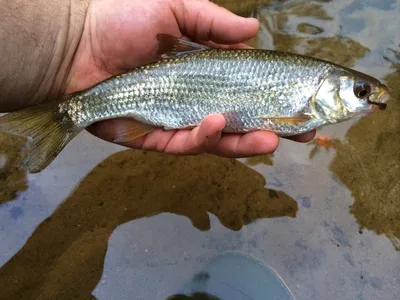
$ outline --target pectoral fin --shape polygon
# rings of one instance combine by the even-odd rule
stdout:
[[[130,122],[124,122],[123,128],[118,128],[118,133],[115,139],[114,138],[114,142],[119,143],[124,143],[129,142],[138,138],[154,130],[156,128],[153,126],[145,124],[133,120],[128,121]]]
[[[311,120],[312,116],[308,114],[302,113],[297,115],[289,117],[285,116],[280,117],[268,116],[262,116],[261,118],[265,120],[269,120],[285,125],[299,125],[310,120]]]
[[[171,58],[179,56],[185,54],[198,52],[210,49],[209,47],[182,39],[166,34],[157,34],[157,38],[159,43],[158,51],[157,52],[157,56],[163,58]]]

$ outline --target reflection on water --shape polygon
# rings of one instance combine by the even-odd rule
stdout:
[[[394,99],[390,102],[390,109],[387,113],[378,116],[365,118],[351,128],[347,134],[344,142],[339,144],[337,148],[337,154],[331,165],[331,169],[337,176],[351,191],[355,200],[354,204],[350,207],[351,213],[355,216],[361,227],[376,231],[379,234],[385,234],[391,239],[396,248],[400,251],[400,152],[398,148],[400,144],[400,104],[395,100],[400,99],[400,77],[399,70],[385,78],[388,85],[392,87]]]
[[[27,181],[26,172],[20,168],[18,166],[20,159],[20,148],[24,145],[25,141],[23,138],[19,138],[2,133],[0,133],[0,204],[13,200],[19,192],[25,191],[27,188]]]
[[[335,18],[333,13],[329,14],[320,1],[282,1],[281,5],[276,5],[272,8],[266,8],[263,14],[259,18],[262,24],[262,31],[259,37],[259,42],[264,48],[268,48],[276,50],[300,53],[322,59],[326,59],[339,64],[352,68],[357,60],[365,55],[370,50],[358,42],[348,37],[340,36],[341,25],[339,20]]]
[[[309,154],[309,158],[312,159],[319,153],[320,153],[322,149],[325,149],[325,151],[329,151],[332,149],[336,149],[336,145],[340,142],[340,139],[334,138],[328,135],[320,134],[318,133],[312,141],[308,143],[308,145],[313,146]]]
[[[181,157],[127,150],[111,156],[90,172],[51,217],[42,222],[21,250],[7,263],[0,270],[0,281],[3,285],[0,299],[13,299],[23,293],[27,299],[69,299],[91,293],[101,277],[109,237],[117,225],[136,219],[151,216],[166,212],[187,216],[198,230],[210,230],[209,212],[217,216],[223,225],[232,230],[240,230],[242,226],[260,218],[295,217],[298,209],[296,202],[283,192],[265,189],[265,177],[234,159],[223,159],[209,155],[193,157]]]
[[[211,0],[211,2],[213,2],[219,5],[228,9],[238,15],[246,17],[253,16],[258,16],[258,8],[262,6],[262,5],[266,5],[271,3],[274,1],[272,0],[247,0],[243,1],[237,0],[238,1],[232,0]]]
[[[135,151],[123,151],[112,156],[92,170],[51,217],[42,222],[20,251],[0,269],[1,299],[72,299],[89,296],[101,277],[109,237],[118,225],[137,219],[168,212],[187,216],[198,230],[210,230],[209,212],[216,215],[224,226],[232,230],[238,230],[257,219],[285,216],[294,218],[298,210],[297,203],[285,193],[266,189],[264,177],[237,161],[210,156],[178,157]],[[400,250],[400,195],[400,118],[400,25],[398,20],[400,0],[352,0],[287,1],[281,0],[214,0],[218,3],[242,15],[257,15],[261,22],[260,35],[250,43],[255,47],[297,52],[332,61],[350,67],[355,67],[381,79],[394,91],[386,112],[364,118],[358,122],[335,126],[339,131],[345,127],[345,138],[341,141],[334,135],[332,140],[316,140],[303,148],[318,168],[322,162],[317,160],[321,151],[329,150],[334,156],[329,170],[351,191],[354,201],[349,210],[361,227],[388,236]],[[374,263],[363,261],[361,254],[352,252],[358,240],[334,224],[335,230],[346,237],[343,248],[326,251],[327,233],[320,225],[330,226],[323,216],[329,212],[314,210],[316,205],[306,196],[300,197],[305,217],[301,229],[294,235],[285,235],[273,241],[278,243],[298,235],[297,248],[284,247],[277,250],[285,253],[289,268],[288,279],[293,286],[301,285],[296,292],[301,299],[380,299],[364,292],[368,287],[365,265],[374,270]],[[26,175],[17,168],[19,144],[0,134],[0,204],[14,199],[16,194],[27,189]],[[377,295],[391,289],[394,296],[400,279],[380,274],[388,269],[386,265],[370,282]],[[320,190],[317,183],[312,183],[321,202],[332,202],[328,208],[334,211],[342,200],[334,189]],[[247,165],[261,167],[267,165],[281,172],[274,155],[267,155],[245,159]],[[359,242],[375,244],[357,248],[375,256],[381,250],[379,242],[368,240]],[[361,280],[342,278],[347,271],[361,268]],[[329,278],[324,272],[339,261],[341,272],[330,271]],[[355,292],[349,296],[332,290],[338,286],[346,286],[345,292]],[[304,177],[310,176],[310,165],[303,164]],[[285,173],[286,177],[295,182],[305,180]],[[295,191],[308,196],[311,191]],[[326,276],[328,281],[319,281]]]
[[[295,52],[329,60],[348,67],[356,68],[384,81],[392,90],[392,99],[388,104],[388,111],[364,118],[351,127],[342,143],[336,136],[330,140],[323,137],[313,141],[309,156],[311,160],[323,149],[332,150],[337,154],[331,165],[331,170],[351,191],[355,201],[350,210],[361,226],[388,236],[393,242],[396,248],[400,249],[400,210],[399,206],[400,196],[400,153],[397,148],[400,143],[400,121],[399,117],[400,82],[399,67],[400,39],[398,18],[400,1],[348,1],[266,1],[272,5],[265,5],[263,9],[258,6],[258,17],[261,22],[261,31],[253,46],[278,50]],[[230,4],[238,1],[229,1]],[[253,164],[250,158],[249,165]],[[253,7],[254,2],[249,1]]]

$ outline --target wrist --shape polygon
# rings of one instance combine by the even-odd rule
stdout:
[[[12,111],[58,97],[63,91],[64,83],[83,30],[87,11],[90,0],[38,0],[33,2],[25,0],[18,0],[14,1],[0,0],[0,64],[2,68],[0,75],[0,112]]]
[[[54,64],[48,75],[52,83],[48,93],[48,99],[52,99],[57,97],[64,93],[67,83],[67,78],[70,70],[83,33],[90,0],[71,0],[69,3],[69,12],[68,17],[63,25],[63,29],[64,33],[61,34],[60,39],[61,40],[57,50],[58,64],[56,61]]]

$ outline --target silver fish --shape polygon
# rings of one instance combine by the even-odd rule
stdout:
[[[363,116],[386,108],[386,102],[389,98],[388,88],[376,79],[362,73],[322,60],[296,54],[257,49],[215,49],[164,34],[158,34],[160,61],[139,67],[129,72],[112,77],[88,89],[63,96],[58,100],[10,113],[0,118],[0,130],[28,137],[30,141],[30,153],[23,163],[30,173],[40,172],[49,165],[71,139],[88,126],[99,121],[123,117],[133,118],[132,126],[118,136],[114,142],[126,142],[144,135],[157,128],[179,129],[196,127],[207,115],[215,113],[222,114],[227,118],[224,132],[247,132],[257,130],[270,130],[281,136],[297,135],[326,125],[341,122],[357,116]]]

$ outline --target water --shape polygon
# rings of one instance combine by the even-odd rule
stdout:
[[[1,169],[0,182],[0,299],[62,299],[95,297],[99,299],[164,299],[176,293],[215,255],[227,250],[240,250],[259,258],[278,272],[297,299],[395,299],[400,293],[400,183],[400,103],[400,30],[400,1],[343,1],[238,1],[220,0],[221,4],[240,14],[257,16],[262,22],[260,34],[249,43],[255,47],[293,51],[331,60],[370,74],[384,81],[393,91],[393,97],[385,113],[325,128],[319,133],[333,135],[336,149],[324,150],[314,144],[302,145],[283,140],[279,149],[274,155],[236,161],[209,156],[191,157],[176,157],[128,150],[99,140],[85,133],[73,141],[48,169],[42,173],[28,177],[15,169],[19,144],[2,135],[0,146]]]

